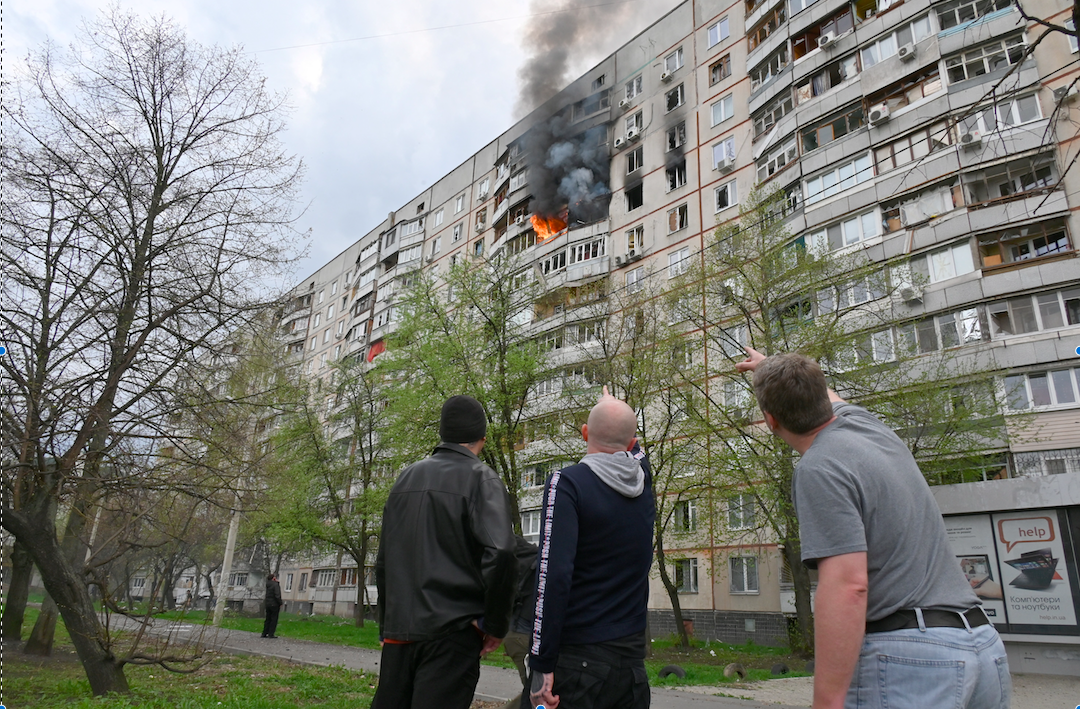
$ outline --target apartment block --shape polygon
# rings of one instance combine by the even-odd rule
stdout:
[[[946,489],[945,513],[997,515],[1036,508],[1056,525],[1064,606],[1058,620],[1013,622],[1000,620],[1019,646],[1066,648],[1080,644],[1080,583],[1076,571],[1080,526],[1080,265],[1077,259],[1079,174],[1073,164],[1080,107],[1074,83],[1080,74],[1076,39],[1025,19],[1008,0],[751,0],[686,0],[406,204],[299,285],[282,321],[289,348],[310,377],[328,377],[328,363],[345,356],[378,357],[395,325],[394,298],[417,268],[440,274],[459,262],[504,253],[525,254],[550,292],[600,282],[631,291],[649,278],[664,279],[701,254],[718,226],[738,221],[740,203],[759,184],[775,185],[786,194],[784,221],[793,236],[830,250],[860,250],[876,262],[907,256],[917,277],[901,289],[900,315],[874,343],[884,352],[904,341],[924,352],[960,346],[999,371],[1009,413],[1031,412],[1036,424],[997,451],[968,498],[986,500],[986,508],[965,507]],[[782,643],[793,599],[776,540],[760,532],[752,496],[681,501],[669,557],[685,614],[700,637]],[[543,471],[533,470],[521,486],[525,535],[539,536],[539,492]],[[560,174],[584,168],[601,188],[579,199],[553,189]],[[1038,0],[1025,11],[1057,26],[1070,23],[1070,6],[1062,0]],[[651,594],[654,631],[673,630],[667,595],[657,579]],[[320,613],[320,600],[300,579],[320,573],[312,564],[284,594]],[[567,145],[565,166],[538,157],[538,146]],[[1001,483],[1031,492],[1016,499],[986,491]],[[566,321],[538,311],[536,329],[564,327]],[[1054,496],[1040,493],[1040,481],[1054,475]],[[1008,559],[987,559],[1001,581]]]

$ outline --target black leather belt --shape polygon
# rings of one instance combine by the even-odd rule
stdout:
[[[956,628],[975,627],[985,625],[990,622],[980,606],[976,606],[962,613],[951,611],[935,609],[922,609],[922,615],[925,627],[951,627]],[[901,609],[886,617],[878,620],[866,623],[866,633],[876,633],[907,629],[920,628],[915,609]],[[968,619],[965,627],[964,617]]]

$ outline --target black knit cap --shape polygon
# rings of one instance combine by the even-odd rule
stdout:
[[[485,412],[481,403],[472,397],[464,395],[458,395],[452,397],[445,402],[441,410],[440,429],[440,437],[442,441],[456,443],[472,443],[486,437],[487,422]]]

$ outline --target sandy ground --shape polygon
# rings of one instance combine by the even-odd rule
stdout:
[[[1014,675],[1012,706],[1018,709],[1059,709],[1076,707],[1080,702],[1080,678],[1039,675]],[[812,701],[812,677],[799,677],[728,686],[721,691],[712,686],[682,687],[678,689],[690,692],[712,695],[737,697],[755,700],[763,703],[799,707],[809,707]]]

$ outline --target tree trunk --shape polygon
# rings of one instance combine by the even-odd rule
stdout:
[[[680,601],[678,595],[678,589],[674,584],[666,568],[666,562],[663,547],[662,535],[656,534],[656,557],[661,579],[672,605],[676,629],[679,636],[681,646],[685,649],[690,649],[689,638],[683,620]]]
[[[786,541],[784,548],[784,554],[792,575],[795,595],[796,615],[796,624],[788,629],[788,639],[792,652],[803,657],[813,656],[814,646],[814,622],[811,603],[811,585],[809,571],[801,561],[801,546],[797,538]]]
[[[58,609],[51,596],[47,595],[42,605],[40,613],[23,649],[25,654],[47,657],[51,655],[55,632],[55,626],[58,615]]]
[[[8,585],[8,594],[5,600],[2,618],[0,622],[0,636],[5,640],[21,641],[22,637],[22,629],[30,584],[33,574],[33,561],[28,551],[23,545],[16,541],[13,548],[11,581]]]

